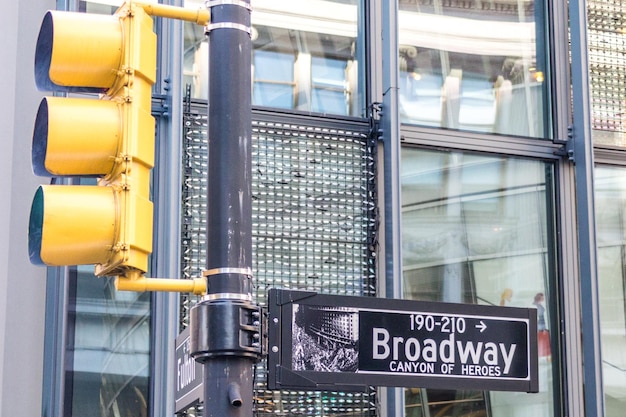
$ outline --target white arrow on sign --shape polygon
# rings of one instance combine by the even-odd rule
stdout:
[[[481,320],[479,325],[478,323],[475,327],[479,329],[481,333],[487,328],[486,324]]]

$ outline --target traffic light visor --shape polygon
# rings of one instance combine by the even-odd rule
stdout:
[[[118,16],[100,15],[74,12],[48,11],[44,17],[37,40],[35,58],[35,78],[38,89],[46,91],[77,92],[91,92],[102,93],[114,85],[121,65],[123,50],[123,33],[122,24]]]
[[[29,257],[32,264],[53,266],[99,264],[106,263],[111,257],[111,253],[119,233],[119,225],[116,221],[116,215],[120,211],[118,197],[112,187],[104,187],[80,185],[46,185],[38,187],[31,208],[28,239]]]
[[[47,97],[41,101],[36,117],[32,145],[32,165],[34,173],[39,176],[105,176],[111,173],[114,167],[115,159],[118,155],[122,132],[122,104],[108,100],[99,100],[83,98]]]

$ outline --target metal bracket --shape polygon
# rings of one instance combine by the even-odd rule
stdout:
[[[153,117],[169,117],[169,112],[170,110],[168,96],[164,95],[152,94],[152,100],[151,113]],[[169,80],[164,80],[165,84],[169,84]],[[165,88],[166,90],[169,88]]]
[[[553,143],[558,144],[563,146],[559,149],[554,151],[553,154],[559,156],[563,157],[567,157],[568,161],[575,165],[576,163],[575,159],[575,155],[573,147],[573,127],[571,124],[568,128],[568,139],[564,141],[562,140],[554,140]]]
[[[268,355],[268,346],[269,336],[268,332],[269,326],[269,311],[268,307],[260,307],[261,317],[260,323],[261,327],[260,331],[261,353],[261,357],[264,358]]]
[[[378,141],[382,140],[382,130],[380,126],[380,120],[383,115],[382,107],[382,103],[378,102],[373,102],[368,107],[369,131],[369,137]]]

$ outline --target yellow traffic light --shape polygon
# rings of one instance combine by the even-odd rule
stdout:
[[[44,185],[37,190],[31,210],[29,233],[29,254],[32,263],[54,266],[88,264],[96,264],[96,275],[136,276],[147,271],[149,256],[152,250],[152,230],[153,210],[150,198],[150,173],[154,163],[155,120],[151,115],[151,90],[156,78],[156,39],[151,18],[140,5],[127,1],[113,16],[51,11],[44,16],[37,43],[35,62],[35,76],[38,89],[64,92],[92,92],[100,94],[99,98],[47,97],[42,100],[37,114],[33,136],[32,159],[34,173],[44,176],[98,177],[98,185]]]

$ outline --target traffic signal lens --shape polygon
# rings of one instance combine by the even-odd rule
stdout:
[[[42,233],[43,219],[44,211],[42,190],[40,186],[35,194],[31,208],[29,223],[28,243],[29,251],[29,256],[31,263],[38,265],[45,265],[41,258],[41,251]]]

